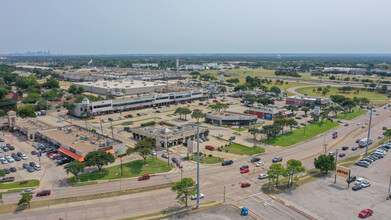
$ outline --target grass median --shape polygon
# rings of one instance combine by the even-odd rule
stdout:
[[[135,177],[147,174],[162,173],[170,171],[174,167],[171,164],[168,166],[166,161],[150,157],[147,160],[147,165],[144,165],[144,160],[137,160],[126,163],[123,163],[122,168],[123,168],[122,177],[123,178]],[[98,173],[98,172],[80,175],[79,178],[81,182],[87,181],[102,180],[119,179],[121,170],[120,169],[120,165],[104,168],[102,172]],[[72,177],[67,180],[71,183],[75,183],[77,178]]]
[[[207,155],[206,155],[203,157],[202,158],[200,154],[200,163],[209,164],[214,164],[219,163],[225,160],[223,159],[225,158],[215,157],[213,156],[211,157]],[[190,158],[191,160],[196,162],[197,161],[197,157],[195,155],[194,157],[190,156]],[[188,157],[184,157],[185,160],[189,160],[189,158]]]
[[[368,110],[357,108],[355,107],[351,109],[353,110],[352,112],[348,112],[344,113],[345,112],[340,113],[336,116],[332,117],[336,119],[341,119],[350,120],[362,115],[368,112]]]
[[[252,155],[262,153],[266,152],[265,151],[265,149],[261,147],[257,146],[252,147],[248,147],[235,143],[231,143],[230,146],[226,147],[225,146],[222,150],[226,152],[235,154],[244,155]]]
[[[339,123],[335,122],[331,122],[327,120],[324,120],[322,125],[321,122],[319,122],[305,126],[283,134],[278,136],[275,138],[271,138],[268,140],[262,140],[262,142],[270,145],[277,146],[283,146],[283,147],[292,145],[311,138],[316,136],[329,130],[339,125]]]
[[[0,183],[0,189],[7,189],[18,188],[35,187],[39,185],[39,180],[33,179],[32,180],[28,180],[18,181],[10,183]]]

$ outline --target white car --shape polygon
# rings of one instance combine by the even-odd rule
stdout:
[[[218,134],[218,137],[223,137],[223,135],[222,134]]]
[[[361,125],[361,122],[358,122],[357,125]]]
[[[381,114],[378,112],[375,114],[378,116]]]
[[[3,164],[8,164],[8,161],[6,159],[2,159],[1,162]]]
[[[268,174],[259,174],[258,180],[259,179],[264,179],[268,177]]]
[[[190,199],[192,200],[196,200],[197,199],[197,195],[191,195]],[[200,199],[205,197],[204,196],[204,195],[200,193],[199,199],[200,197]]]
[[[34,189],[27,189],[23,191],[20,193],[22,195],[28,193],[32,194],[36,192],[35,191]]]
[[[364,188],[368,187],[372,184],[368,181],[362,181],[361,186]]]
[[[383,137],[383,135],[379,135],[378,138],[378,139],[382,139]]]
[[[37,164],[37,165],[34,166],[34,169],[37,171],[41,170],[41,166]]]
[[[355,185],[361,185],[364,180],[363,178],[359,178],[355,181]]]
[[[27,155],[24,154],[20,157],[24,160],[27,160],[28,159]]]
[[[366,125],[362,125],[362,128],[366,128]]]
[[[1,160],[5,159],[3,155],[0,155],[0,160]]]
[[[255,165],[258,167],[264,166],[264,162],[259,162]]]

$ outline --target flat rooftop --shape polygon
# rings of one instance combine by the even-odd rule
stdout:
[[[22,119],[17,121],[16,124],[17,125],[21,127],[30,128],[38,128],[43,130],[48,129],[66,126],[71,124],[63,120],[50,115],[45,115],[43,116],[38,116],[35,118],[30,118]]]
[[[167,135],[165,134],[173,135],[180,134],[191,131],[195,131],[197,130],[197,126],[193,124],[185,124],[185,125],[173,127],[166,127],[162,129],[161,127],[150,126],[137,128],[137,130],[143,131],[149,133],[151,133],[157,135]]]
[[[97,148],[100,148],[101,143],[106,143],[112,141],[113,144],[119,144],[119,142],[109,138],[103,137],[99,140],[100,135],[76,126],[67,126],[69,127],[64,127],[60,130],[61,129],[54,129],[50,130],[42,131],[40,133],[62,144],[72,148],[83,153],[87,153],[93,151]]]
[[[133,80],[123,79],[125,80],[104,80],[93,82],[82,82],[74,83],[75,85],[102,88],[110,89],[115,88],[121,89],[140,88],[147,87],[166,86],[168,82],[160,81],[155,81],[151,82],[147,81]]]

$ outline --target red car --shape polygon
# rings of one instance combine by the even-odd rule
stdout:
[[[54,160],[62,157],[62,156],[58,154],[58,155],[53,156],[52,159]]]
[[[247,173],[250,171],[249,168],[245,168],[240,171],[242,174]]]
[[[44,196],[48,196],[52,193],[51,192],[50,190],[44,190],[42,191],[37,193],[36,195],[37,197]]]
[[[55,153],[51,153],[47,156],[50,157],[54,155],[55,155]]]
[[[374,214],[373,210],[369,209],[365,209],[363,210],[359,213],[359,217],[364,218],[368,216],[372,216],[373,212]]]
[[[206,149],[211,150],[212,151],[216,149],[214,147],[210,145],[206,145],[205,148]]]
[[[138,180],[139,181],[143,180],[147,180],[150,179],[150,175],[149,174],[145,174],[145,175],[139,177]]]
[[[250,183],[246,182],[245,182],[241,184],[242,189],[243,188],[249,187],[252,185]]]
[[[179,162],[175,164],[180,168],[183,168],[183,165]]]

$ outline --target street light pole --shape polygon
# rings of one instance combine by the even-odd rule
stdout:
[[[166,147],[167,153],[168,157],[167,155],[168,159],[167,157],[168,167],[170,163],[169,159],[171,157],[169,156],[168,143],[168,139],[166,135]]]
[[[373,106],[373,102],[372,100],[371,108],[370,117],[369,126],[367,140],[366,149],[366,153],[364,154],[368,154],[369,141],[370,137],[371,125],[372,118]]]
[[[122,155],[120,158],[121,165],[120,166],[120,191],[122,191],[122,180],[121,182],[122,178],[122,168],[123,170],[122,163]]]
[[[336,175],[337,172],[336,171],[338,156],[338,149],[336,149],[335,160],[335,175],[334,184],[336,183],[336,179],[337,173]]]
[[[102,135],[104,135],[103,131],[102,120],[101,118],[100,121],[101,131]]]
[[[196,208],[199,209],[200,201],[199,202],[200,192],[200,188],[199,171],[199,126],[197,126],[197,204]]]
[[[112,133],[112,138],[114,138],[113,129],[112,122],[110,120],[110,122],[111,127],[110,125]]]

